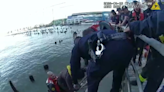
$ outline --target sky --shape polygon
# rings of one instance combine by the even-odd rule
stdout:
[[[21,28],[31,26],[35,26],[33,25],[38,24],[45,23],[43,24],[50,23],[53,19],[57,19],[66,18],[73,13],[87,12],[98,11],[109,11],[112,9],[104,9],[104,2],[108,2],[110,1],[108,0],[0,0],[0,22],[0,33],[3,33],[7,31],[15,30]],[[123,0],[117,0],[117,2],[121,2]],[[114,2],[115,1],[111,1],[109,2]]]

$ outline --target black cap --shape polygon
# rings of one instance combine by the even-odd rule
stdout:
[[[121,9],[122,8],[117,8],[117,11],[120,11]]]
[[[122,10],[127,9],[129,8],[126,6],[122,6]]]

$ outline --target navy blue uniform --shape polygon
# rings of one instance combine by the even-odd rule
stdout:
[[[97,59],[96,62],[93,61],[90,56],[88,52],[89,52],[88,40],[94,35],[97,34],[96,31],[95,33],[87,35],[87,36],[81,38],[78,45],[75,45],[72,51],[71,62],[70,60],[71,65],[72,77],[75,84],[77,83],[77,77],[78,71],[80,68],[80,59],[81,57],[85,59],[91,59],[88,66],[87,73],[88,88],[88,92],[97,92],[100,81],[104,78],[102,77],[106,76],[110,71],[114,70],[113,75],[113,84],[111,92],[119,92],[119,89],[121,85],[122,77],[124,73],[126,67],[128,66],[133,54],[134,49],[131,42],[127,39],[117,40],[113,40],[109,41],[105,44],[105,48],[106,48],[103,52],[103,54],[100,59]],[[108,30],[103,30],[102,32],[105,34],[111,34],[116,33],[116,31]],[[92,45],[96,47],[96,43],[95,43]]]
[[[133,12],[129,11],[128,13],[124,14],[123,13],[123,18],[128,17],[128,18],[125,23],[124,26],[125,26],[129,23],[131,14]]]
[[[152,10],[149,8],[145,10],[144,13],[144,18],[146,18],[150,16],[153,10]]]
[[[122,24],[124,18],[124,14],[122,12],[119,16],[119,20]]]
[[[145,35],[148,37],[154,38],[160,41],[159,38],[160,35],[164,34],[164,25],[163,27],[164,23],[164,11],[160,11],[156,12],[153,12],[152,15],[145,19],[146,20],[141,21],[137,21],[130,24],[130,26],[129,26],[131,31],[136,35],[144,34]],[[152,66],[148,69],[150,72],[150,74],[148,76],[148,82],[145,88],[144,92],[156,92],[162,81],[164,77],[164,71],[163,73],[164,67],[164,57],[154,49],[151,47],[152,52],[152,56],[153,58],[151,62],[153,66]]]
[[[116,15],[112,17],[111,18],[112,22],[114,22],[116,24],[120,23],[119,22],[119,17],[120,16]]]
[[[161,10],[164,10],[164,3],[160,2],[158,2],[159,5]]]
[[[146,79],[146,77],[147,79],[150,71],[149,70],[148,71],[149,67],[154,66],[151,64],[154,64],[150,62],[152,61],[151,58],[152,60],[151,54],[151,50],[149,50],[149,51],[146,64],[143,68],[141,74],[142,77]],[[145,10],[144,13],[144,17],[147,18],[152,15],[153,11],[154,10],[152,10],[149,8]],[[139,39],[139,38],[138,37],[138,39]]]
[[[136,40],[136,47],[135,54],[133,58],[133,61],[137,60],[136,59],[136,57],[139,53],[139,57],[138,62],[141,67],[142,63],[141,62],[143,50],[145,46],[145,42],[138,38]],[[133,10],[130,16],[130,19],[135,19],[132,21],[137,20],[135,21],[139,20],[140,20],[140,21],[144,19],[144,15],[141,11],[141,10],[137,12],[138,11]],[[137,16],[132,15],[134,14]],[[142,15],[143,15],[143,16],[142,17]]]

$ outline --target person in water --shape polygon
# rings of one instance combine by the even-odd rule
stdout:
[[[105,30],[101,30],[101,31],[94,32],[91,30],[85,30],[83,33],[83,37],[77,42],[79,43],[73,46],[72,52],[70,61],[72,77],[74,85],[74,86],[78,86],[79,85],[77,75],[78,77],[78,72],[81,68],[80,69],[81,65],[80,60],[81,58],[85,59],[90,60],[90,61],[87,68],[87,74],[88,88],[88,92],[97,92],[100,81],[110,72],[113,70],[114,70],[113,75],[113,85],[111,91],[112,92],[119,92],[121,85],[122,77],[124,73],[126,67],[128,66],[131,59],[132,58],[134,49],[132,43],[130,39],[128,39],[124,33],[121,33],[122,36],[121,36],[119,40],[118,39],[116,40],[113,38],[111,37],[118,35],[117,32],[109,29]],[[95,59],[94,56],[96,56],[95,54],[97,43],[99,32],[102,32],[103,35],[108,37],[112,39],[110,40],[103,40],[103,41],[105,47],[105,51],[104,49],[102,56]],[[92,52],[93,50],[93,54]]]
[[[74,88],[73,86],[71,74],[71,69],[70,65],[68,65],[66,70],[62,71],[59,75],[60,76],[56,76],[53,72],[49,71],[47,72],[48,78],[46,82],[47,86],[49,90],[49,92],[73,92],[79,90],[80,86]],[[83,68],[84,69],[80,69],[78,72],[78,78],[79,80],[83,78],[85,75],[86,70]]]
[[[82,37],[78,36],[77,37],[77,32],[74,32],[73,34],[74,44],[77,44],[77,41]]]

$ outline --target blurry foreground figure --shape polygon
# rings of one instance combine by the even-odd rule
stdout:
[[[146,75],[145,77],[143,74],[139,76],[142,83],[143,80],[143,82],[147,80],[147,84],[144,90],[144,92],[156,92],[161,84],[164,77],[164,56],[162,52],[164,52],[164,50],[162,49],[164,41],[164,16],[164,11],[159,11],[155,12],[152,12],[154,13],[143,21],[136,21],[129,24],[129,28],[125,29],[125,32],[129,32],[128,31],[132,33],[136,36],[145,36],[149,38],[150,41],[146,43],[150,44],[151,55],[152,54],[149,64],[148,62],[146,66],[147,70]],[[152,44],[154,43],[158,43],[160,44],[158,45],[153,44],[155,45],[153,46]],[[158,47],[159,46],[161,47]],[[159,48],[156,48],[157,47]]]

